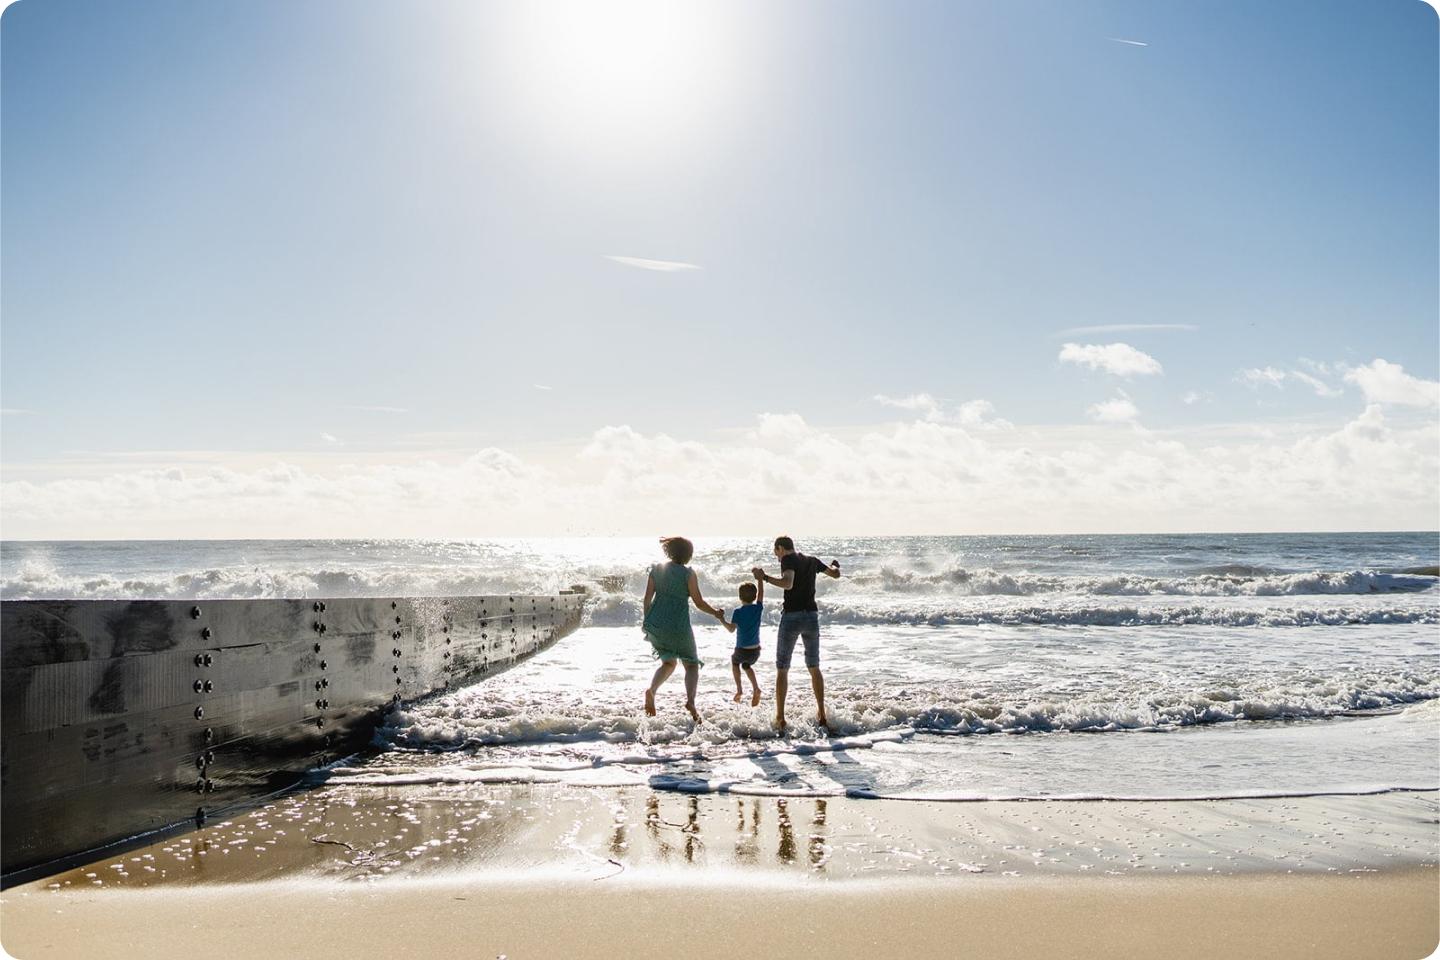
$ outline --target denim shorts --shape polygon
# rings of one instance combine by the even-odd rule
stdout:
[[[814,611],[783,612],[779,624],[776,649],[776,669],[789,669],[797,638],[803,640],[805,666],[817,669],[820,665],[819,648],[819,632],[818,613]]]

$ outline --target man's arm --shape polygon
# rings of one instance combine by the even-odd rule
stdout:
[[[822,569],[823,573],[832,578],[838,579],[841,575],[838,561],[832,560],[829,566]]]
[[[765,573],[762,568],[756,567],[751,569],[755,577],[763,583],[769,583],[773,585],[778,586],[785,590],[789,590],[793,588],[794,578],[794,570],[784,570],[782,577],[772,577]]]

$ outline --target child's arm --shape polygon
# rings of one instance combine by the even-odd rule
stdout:
[[[719,612],[718,617],[721,623],[729,632],[734,633],[737,629],[734,623],[726,621],[722,612]]]
[[[763,603],[764,598],[765,584],[764,579],[757,578],[757,590],[756,603]]]

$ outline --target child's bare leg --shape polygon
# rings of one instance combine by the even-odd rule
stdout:
[[[750,682],[753,691],[751,701],[752,706],[758,706],[761,699],[761,693],[756,675],[750,665],[745,665],[744,670]],[[737,700],[739,699],[738,684],[738,677],[737,680]]]
[[[662,661],[661,666],[657,669],[648,688],[645,693],[645,714],[649,716],[656,716],[654,701],[655,694],[658,689],[674,671],[676,664],[674,660]]]
[[[732,672],[735,684],[736,690],[733,701],[737,703],[741,702],[743,693],[740,670],[740,665],[732,663]],[[748,665],[745,671],[749,671]]]
[[[700,723],[701,719],[694,704],[698,687],[698,674],[699,668],[697,664],[685,663],[685,669],[686,707],[695,723]]]

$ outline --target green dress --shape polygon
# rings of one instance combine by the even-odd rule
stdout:
[[[656,586],[650,609],[644,618],[643,629],[654,650],[654,655],[661,660],[680,660],[686,664],[703,665],[697,655],[694,635],[690,620],[689,567],[668,561],[651,567],[650,575]]]

